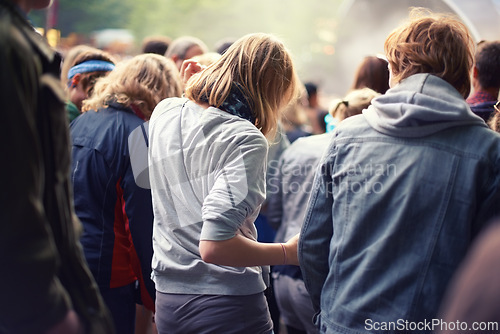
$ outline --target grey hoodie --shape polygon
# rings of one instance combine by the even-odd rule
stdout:
[[[478,125],[487,126],[482,119],[474,114],[464,99],[455,88],[441,78],[428,74],[416,74],[405,79],[398,85],[390,90],[385,94],[374,99],[371,106],[363,112],[369,124],[376,130],[386,135],[401,137],[423,137],[451,127],[476,124]]]

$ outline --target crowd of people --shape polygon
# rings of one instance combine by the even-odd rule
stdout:
[[[51,48],[29,23],[27,13],[50,5],[51,0],[0,0],[0,70],[5,128],[2,132],[1,151],[7,159],[1,176],[0,263],[1,268],[0,334],[62,334],[271,333],[278,334],[439,332],[500,332],[498,250],[500,228],[500,40],[475,42],[466,26],[455,16],[414,8],[406,21],[389,33],[384,44],[384,55],[367,55],[360,64],[347,92],[324,107],[318,100],[319,88],[315,82],[303,82],[296,71],[290,51],[274,34],[254,33],[235,39],[222,39],[212,50],[195,36],[147,36],[138,55],[125,59],[88,45],[78,45],[63,54]]]

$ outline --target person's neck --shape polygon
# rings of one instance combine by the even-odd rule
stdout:
[[[483,92],[495,97],[498,98],[500,90],[500,88],[491,87],[489,88],[477,87],[479,88],[475,89],[475,92]]]

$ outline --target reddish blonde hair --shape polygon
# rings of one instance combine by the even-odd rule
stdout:
[[[493,114],[488,121],[488,124],[491,129],[495,131],[500,133],[500,101],[495,104],[495,110],[493,113]]]
[[[244,95],[248,98],[256,118],[255,126],[265,135],[269,138],[273,138],[277,128],[278,119],[283,108],[298,96],[298,82],[291,56],[283,43],[272,35],[260,33],[246,35],[232,44],[222,57],[198,75],[192,76],[186,88],[186,97],[196,102],[203,103],[204,97],[208,97],[208,103],[212,106],[219,107],[228,96],[233,83],[237,83],[242,87]]]
[[[394,30],[387,38],[384,45],[386,56],[391,68],[393,79],[398,82],[414,74],[421,73],[428,73],[438,76],[452,85],[466,98],[469,94],[471,85],[470,78],[470,73],[473,63],[474,42],[469,31],[465,25],[454,16],[447,14],[434,14],[424,8],[415,8],[411,11],[409,21]]]
[[[138,107],[146,119],[149,119],[156,105],[162,100],[169,97],[176,97],[182,94],[181,82],[178,70],[175,64],[171,59],[152,53],[146,53],[118,63],[113,71],[106,76],[99,79],[95,85],[93,94],[89,99],[84,100],[82,110],[84,112],[91,110],[98,111],[99,108],[106,107],[112,102],[117,102],[123,106],[127,107],[133,104]]]

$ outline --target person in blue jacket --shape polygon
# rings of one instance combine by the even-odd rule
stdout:
[[[118,63],[115,69],[96,83],[93,95],[83,103],[83,114],[73,121],[70,126],[72,141],[72,167],[71,178],[73,182],[75,210],[83,225],[83,233],[81,240],[88,265],[96,280],[102,295],[113,316],[117,333],[134,333],[136,300],[136,282],[140,282],[142,303],[154,311],[155,286],[150,277],[151,272],[153,215],[150,189],[146,184],[140,182],[141,174],[133,164],[129,147],[137,150],[140,145],[129,145],[131,135],[137,128],[141,134],[157,103],[167,97],[180,96],[182,92],[179,73],[173,62],[165,57],[154,54],[143,54]],[[143,143],[144,158],[147,157],[147,141]]]

